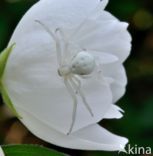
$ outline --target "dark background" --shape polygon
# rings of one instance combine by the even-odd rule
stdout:
[[[128,137],[131,145],[136,146],[134,145],[148,147],[151,147],[153,151],[153,0],[110,0],[109,6],[105,9],[112,13],[121,20],[126,21],[130,23],[129,30],[131,34],[133,39],[132,44],[132,51],[130,56],[125,63],[126,68],[129,81],[126,94],[118,103],[125,111],[124,118],[117,120],[105,120],[101,122],[102,125],[114,133]],[[31,134],[17,119],[13,118],[11,114],[3,104],[2,100],[0,100],[0,144],[22,143],[26,143],[30,144],[34,143],[41,144],[46,146],[69,154],[73,156],[114,156],[119,154],[116,152],[104,152],[78,151],[59,148],[53,145],[44,142],[38,139]],[[36,2],[36,0],[0,0],[0,51],[2,51],[7,45],[12,33],[20,19],[30,6]]]

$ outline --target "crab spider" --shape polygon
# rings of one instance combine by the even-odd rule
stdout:
[[[68,135],[72,132],[76,119],[77,106],[78,104],[77,96],[78,94],[81,98],[83,102],[83,103],[90,114],[93,118],[94,115],[89,105],[81,88],[81,82],[79,78],[80,78],[83,76],[88,76],[94,71],[95,67],[95,61],[94,57],[85,50],[82,49],[82,51],[78,52],[72,56],[70,56],[71,54],[68,49],[69,41],[67,41],[63,32],[60,28],[58,28],[53,32],[44,24],[40,21],[38,20],[36,20],[34,21],[41,25],[46,32],[52,37],[56,44],[56,47],[57,59],[59,67],[57,71],[58,71],[59,76],[63,77],[64,83],[71,97],[72,97],[73,103],[72,121],[68,132],[67,135]]]

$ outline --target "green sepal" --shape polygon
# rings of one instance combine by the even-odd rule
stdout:
[[[13,113],[17,118],[22,119],[22,118],[18,113],[15,108],[11,100],[8,95],[6,90],[4,86],[3,87],[2,83],[0,89],[4,103],[10,108]]]
[[[4,103],[10,108],[16,117],[21,118],[19,114],[17,112],[11,100],[8,95],[7,91],[4,85],[3,86],[2,78],[4,73],[8,58],[9,58],[10,54],[12,51],[15,45],[16,44],[12,44],[11,46],[3,50],[0,54],[0,92],[1,92]]]
[[[13,44],[9,47],[3,50],[0,54],[0,78],[2,78],[4,72],[7,62],[8,59],[12,50],[13,50],[13,48],[15,45],[15,43]]]

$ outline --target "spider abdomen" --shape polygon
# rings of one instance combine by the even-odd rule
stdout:
[[[88,75],[92,73],[95,67],[95,60],[94,56],[93,56],[87,52],[86,51],[82,51],[80,52],[72,59],[71,66],[71,72],[78,75]]]

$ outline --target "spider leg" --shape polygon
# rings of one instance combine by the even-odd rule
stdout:
[[[75,90],[76,94],[78,94],[81,87],[81,82],[78,77],[77,79],[77,76],[73,75],[72,75],[72,79],[73,78],[76,80],[77,84],[76,83],[77,87],[75,87],[75,89],[76,91]]]
[[[74,104],[73,109],[72,116],[72,120],[69,131],[68,131],[67,135],[68,135],[72,132],[76,119],[77,104],[77,99],[74,91],[73,88],[70,83],[71,81],[72,80],[68,81],[68,78],[64,78],[64,82],[67,89],[73,100],[73,106]]]
[[[78,93],[79,93],[85,106],[89,112],[92,117],[94,116],[94,115],[91,108],[90,107],[87,101],[86,100],[86,99],[83,92],[82,93],[81,86],[81,81],[75,76],[73,76],[73,77],[69,79],[71,80],[73,86],[75,87],[73,88],[76,88]],[[74,80],[72,79],[73,78],[74,78]]]
[[[42,29],[43,27],[45,31],[51,35],[52,38],[53,36],[53,38],[56,42],[56,36],[54,34],[45,24],[38,20],[35,20],[35,22],[42,26]]]
[[[44,30],[53,38],[56,44],[56,50],[57,56],[57,60],[60,66],[62,65],[62,53],[63,49],[60,43],[60,40],[57,34],[55,35],[45,24],[38,20],[36,20],[34,21],[41,25]],[[56,29],[55,32],[56,33],[60,30],[58,29]]]
[[[67,60],[70,60],[70,52],[68,48],[70,44],[70,43],[67,39],[65,34],[64,31],[61,30],[63,29],[57,28],[55,32],[58,33],[59,33],[60,37],[63,42],[62,47],[63,45],[63,55],[64,53],[63,58],[62,62],[63,60],[62,64],[63,62],[63,64],[69,61]]]
[[[59,49],[61,56],[60,55],[61,58],[60,63],[61,67],[64,63],[64,57],[67,50],[67,48],[65,36],[63,32],[60,28],[58,28],[55,30],[56,38],[57,36],[57,40],[56,45],[58,51]]]

